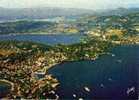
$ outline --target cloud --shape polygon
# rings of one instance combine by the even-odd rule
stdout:
[[[94,9],[102,9],[113,8],[124,7],[128,7],[130,5],[138,4],[139,6],[139,0],[0,0],[0,5],[1,7],[12,8],[23,8],[38,7],[62,7],[66,8],[64,7],[73,8],[79,8]]]

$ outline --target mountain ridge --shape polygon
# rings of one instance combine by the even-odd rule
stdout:
[[[56,7],[54,8],[50,7],[34,8],[6,8],[0,7],[0,21],[7,20],[14,20],[19,19],[17,20],[24,19],[45,19],[49,17],[55,17],[62,16],[67,17],[74,16],[91,15],[99,15],[103,16],[119,14],[127,14],[133,12],[131,13],[138,12],[139,12],[139,8],[122,8],[105,10],[101,10],[101,9],[96,11],[96,10],[85,9],[73,8],[60,8]]]

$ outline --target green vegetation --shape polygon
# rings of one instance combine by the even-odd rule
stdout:
[[[62,20],[62,16],[61,19],[61,21],[57,22],[42,21],[28,20],[19,21],[11,22],[0,23],[0,34],[39,34],[73,34],[86,33],[96,35],[96,34],[103,35],[108,35],[108,38],[111,38],[111,35],[115,35],[115,33],[117,33],[116,35],[121,35],[117,37],[119,37],[123,36],[124,37],[129,36],[133,36],[139,34],[139,20],[138,22],[139,17],[139,13],[132,13],[128,14],[118,15],[100,16],[88,16],[76,19],[75,21],[70,21]]]
[[[59,33],[57,34],[66,33],[70,34],[77,33],[78,33],[78,29],[77,31],[76,27],[72,27],[71,25],[67,27],[64,26],[64,23],[49,22],[47,21],[35,21],[23,20],[25,21],[20,21],[10,22],[0,23],[0,34],[28,34],[26,33],[33,34],[37,33],[42,34],[48,34],[52,33],[50,34],[54,33],[52,34]]]
[[[49,28],[50,29],[53,25],[54,27],[54,23],[49,22],[37,21],[30,21],[24,20],[26,21],[18,21],[14,22],[0,23],[0,34],[11,34],[9,33],[13,34],[17,33],[15,34],[24,33],[33,33],[38,32],[36,33],[46,32],[47,34]]]
[[[19,21],[11,22],[0,23],[0,34],[63,34],[78,34],[80,33],[97,35],[96,34],[102,35],[106,35],[109,38],[114,37],[111,35],[117,35],[121,38],[122,37],[133,36],[139,34],[139,20],[138,22],[139,17],[139,13],[131,13],[129,14],[118,15],[102,16],[88,16],[76,19],[75,21],[69,21],[69,22],[65,20],[57,22],[42,21],[28,20]],[[116,33],[118,34],[115,34]]]

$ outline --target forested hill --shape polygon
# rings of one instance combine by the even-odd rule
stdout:
[[[139,13],[128,13],[130,14],[117,15],[97,16],[92,15],[86,16],[82,16],[79,18],[77,18],[73,21],[67,21],[67,18],[63,19],[63,17],[55,18],[55,21],[51,21],[33,20],[21,20],[10,22],[4,22],[0,23],[0,34],[29,34],[33,33],[38,34],[44,33],[42,34],[56,34],[60,33],[65,34],[78,34],[82,33],[84,34],[89,33],[93,34],[98,33],[96,34],[113,33],[131,35],[138,34],[139,32]]]

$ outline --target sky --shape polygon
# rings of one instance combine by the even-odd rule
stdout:
[[[0,7],[9,8],[25,8],[40,7],[56,7],[71,8],[78,8],[93,9],[106,9],[113,8],[126,7],[124,8],[138,6],[139,8],[139,0],[0,0]]]

